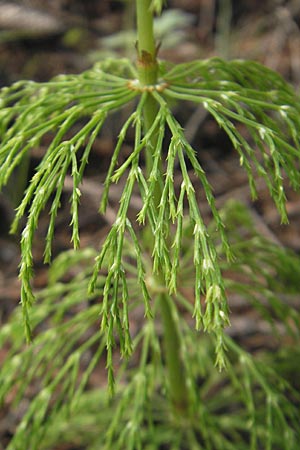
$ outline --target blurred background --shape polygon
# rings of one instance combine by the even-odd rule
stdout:
[[[78,72],[88,67],[95,61],[113,52],[134,57],[134,18],[132,1],[86,0],[2,0],[0,4],[0,80],[1,86],[22,78],[46,80],[58,73]],[[244,58],[258,60],[279,71],[296,85],[300,83],[300,1],[294,0],[167,0],[167,9],[157,21],[157,35],[162,43],[160,57],[180,61],[215,55],[225,58]]]

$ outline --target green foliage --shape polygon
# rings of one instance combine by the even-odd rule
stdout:
[[[148,224],[154,237],[152,252],[154,273],[160,272],[170,294],[176,293],[178,269],[182,243],[182,220],[184,214],[188,214],[194,229],[195,309],[196,327],[215,332],[218,342],[218,363],[222,366],[223,357],[222,350],[223,329],[229,322],[224,287],[216,252],[202,218],[195,193],[197,188],[191,180],[186,164],[188,160],[202,185],[226,254],[230,258],[231,251],[227,241],[223,222],[215,206],[212,189],[191,145],[187,141],[181,126],[172,113],[168,104],[174,99],[201,103],[227,133],[239,154],[242,167],[247,171],[252,197],[256,198],[255,171],[263,177],[281,215],[282,221],[287,222],[282,171],[286,173],[295,189],[299,184],[299,142],[297,132],[299,128],[299,106],[295,102],[293,90],[275,73],[253,62],[235,61],[229,63],[216,59],[175,66],[161,74],[159,84],[151,90],[143,90],[132,76],[136,76],[135,70],[128,60],[105,62],[78,76],[61,76],[48,83],[22,82],[2,90],[1,132],[3,137],[0,153],[1,174],[0,185],[5,184],[26,153],[50,135],[52,140],[18,208],[12,228],[15,232],[22,216],[28,210],[28,219],[21,238],[22,256],[20,275],[22,286],[21,299],[27,336],[31,340],[29,310],[34,300],[30,281],[33,267],[32,245],[40,214],[53,194],[45,251],[45,262],[51,261],[51,245],[65,177],[69,169],[73,177],[73,192],[70,199],[73,248],[79,247],[78,212],[80,185],[94,140],[103,127],[108,114],[134,100],[138,100],[137,106],[121,127],[104,186],[100,211],[105,212],[111,183],[127,176],[116,221],[108,235],[97,258],[89,289],[92,293],[99,272],[104,264],[108,273],[104,290],[102,328],[107,330],[117,327],[124,343],[123,354],[130,354],[130,339],[128,331],[127,282],[123,265],[123,243],[125,232],[131,236],[139,272],[138,279],[145,303],[146,314],[151,316],[145,269],[135,228],[128,218],[130,199],[136,183],[140,191],[144,205],[138,215],[139,224]],[[146,133],[142,134],[144,104],[149,95],[157,102],[158,110],[154,123]],[[140,167],[140,158],[153,136],[157,137],[153,154],[153,165],[148,179]],[[133,151],[118,168],[118,159],[129,128],[135,132]],[[182,173],[182,181],[179,196],[175,195],[173,179],[177,159]],[[154,205],[153,195],[158,185],[163,188],[159,209]],[[206,293],[206,309],[202,312],[201,293]],[[165,152],[164,176],[160,170],[164,146]],[[246,126],[243,133],[236,127],[237,122]],[[253,141],[252,147],[244,135],[246,131]],[[172,136],[168,144],[164,138],[167,132]],[[80,129],[73,127],[78,122],[83,124]],[[183,210],[187,200],[188,210]],[[290,144],[288,136],[294,141]]]
[[[254,62],[240,61],[226,62],[217,58],[176,65],[158,63],[149,49],[155,48],[151,34],[143,39],[147,48],[139,47],[137,69],[129,60],[106,60],[80,75],[62,75],[47,83],[19,82],[0,91],[0,187],[5,185],[16,168],[35,147],[45,145],[47,149],[31,180],[17,209],[11,232],[16,232],[26,214],[25,224],[21,236],[21,313],[18,308],[0,332],[0,341],[10,349],[0,374],[0,399],[3,404],[12,395],[15,408],[24,396],[31,400],[8,447],[12,450],[50,448],[63,440],[92,449],[159,449],[168,443],[171,449],[296,449],[300,431],[297,416],[300,395],[284,375],[292,370],[293,360],[287,368],[284,350],[280,362],[263,353],[254,358],[223,330],[230,324],[228,300],[234,292],[249,302],[269,326],[271,339],[280,347],[282,336],[289,336],[291,358],[300,361],[293,344],[299,340],[299,312],[282,301],[288,279],[299,285],[299,264],[295,255],[261,239],[243,206],[229,204],[222,212],[217,209],[212,188],[193,148],[186,138],[182,126],[171,108],[176,102],[201,105],[226,133],[239,156],[241,167],[247,172],[252,198],[257,198],[256,179],[263,178],[283,222],[287,222],[284,177],[295,190],[300,184],[299,155],[300,108],[294,90],[276,73]],[[81,193],[80,188],[94,143],[115,113],[122,109],[124,113],[102,190],[99,212],[105,214],[112,184],[120,182],[122,186],[116,218],[99,249],[79,249],[80,235],[78,215]],[[32,248],[42,211],[49,210],[49,223],[45,241],[44,262],[51,263],[56,220],[67,174],[72,175],[73,187],[70,197],[70,222],[73,250],[59,256],[50,267],[48,287],[35,293],[32,287],[34,264]],[[105,362],[111,398],[93,387],[91,376]],[[133,194],[138,192],[143,203],[134,221],[129,213]],[[199,189],[204,193],[212,220],[207,226],[198,197]],[[142,325],[133,333],[132,319],[142,305]],[[27,340],[35,339],[30,346],[25,347],[19,325],[22,313]],[[132,142],[131,154],[123,154],[124,141]],[[151,7],[159,13],[163,3],[152,1]],[[152,16],[141,21],[151,30]],[[217,373],[213,359],[219,368],[227,367],[227,372]],[[149,77],[156,80],[153,84],[144,83]],[[178,187],[174,183],[175,175],[181,179]],[[160,319],[163,333],[156,327]],[[241,239],[239,229],[247,231]]]
[[[160,344],[161,337],[153,320],[146,320],[134,336],[132,344],[135,359],[138,355],[138,363],[132,367],[128,359],[124,357],[118,368],[116,392],[114,398],[109,398],[106,390],[92,388],[90,375],[103,372],[101,366],[107,352],[105,335],[99,331],[98,322],[103,306],[98,299],[104,296],[105,276],[98,277],[94,295],[87,298],[86,293],[91,273],[91,263],[97,252],[92,249],[66,252],[57,257],[50,270],[50,285],[37,294],[37,302],[32,312],[32,321],[35,337],[33,344],[25,348],[23,334],[19,327],[20,311],[16,310],[9,323],[0,330],[1,345],[10,345],[10,353],[3,365],[0,376],[0,398],[2,402],[13,393],[15,410],[24,396],[32,397],[29,408],[22,419],[8,448],[16,450],[26,448],[49,449],[62,442],[77,444],[89,449],[119,449],[158,448],[168,442],[174,449],[196,448],[215,449],[281,448],[296,449],[300,430],[297,415],[300,398],[299,394],[285,378],[286,364],[297,364],[300,355],[294,347],[282,348],[279,362],[262,353],[256,360],[229,337],[225,335],[227,371],[220,373],[216,372],[213,363],[213,346],[211,341],[191,328],[189,319],[193,309],[190,299],[184,296],[184,287],[190,287],[194,275],[190,261],[194,258],[190,246],[193,230],[188,220],[184,220],[183,231],[184,248],[182,257],[185,262],[180,271],[180,285],[182,289],[174,300],[172,312],[177,319],[184,351],[182,355],[188,379],[191,414],[192,420],[170,414],[164,392],[168,387]],[[254,229],[246,209],[237,203],[229,203],[221,213],[228,228],[229,238],[236,256],[236,262],[227,262],[222,253],[219,254],[226,287],[254,305],[263,321],[270,323],[274,332],[270,337],[280,347],[282,328],[276,326],[283,322],[292,339],[299,339],[299,312],[281,301],[282,294],[286,292],[286,285],[277,280],[275,288],[271,281],[280,273],[279,259],[295,270],[300,280],[298,259],[295,255],[263,240]],[[138,313],[140,294],[137,284],[138,271],[133,262],[134,250],[125,236],[126,267],[131,276],[128,281],[131,301],[130,314]],[[238,239],[237,226],[248,231],[243,243]],[[249,281],[237,282],[241,269]],[[156,318],[159,304],[153,303],[153,310]],[[213,242],[217,244],[219,237],[214,231]],[[207,228],[214,229],[213,223]]]

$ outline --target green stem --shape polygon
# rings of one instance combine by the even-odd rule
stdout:
[[[153,14],[150,9],[151,5],[151,0],[136,0],[137,22],[138,46],[140,52],[145,51],[151,55],[152,57],[155,56],[155,42],[153,28]]]
[[[177,314],[173,312],[176,307],[172,302],[175,301],[168,294],[163,293],[158,297],[163,327],[164,337],[163,335],[164,343],[165,357],[167,373],[167,377],[169,386],[170,397],[175,413],[181,415],[187,414],[189,407],[189,400],[185,366],[183,362],[179,323]]]
[[[171,303],[173,300],[169,295],[165,294],[156,294],[162,320],[163,330],[163,343],[165,356],[167,376],[169,387],[170,399],[175,413],[186,414],[188,409],[188,392],[185,367],[182,358],[182,353],[180,337],[180,329],[176,314],[174,314],[175,305]],[[141,86],[155,85],[157,82],[158,70],[158,66],[156,58],[156,49],[153,28],[153,14],[150,8],[151,0],[136,0],[138,39],[137,49],[138,53],[137,67]],[[144,131],[149,130],[153,123],[157,114],[159,106],[149,91],[148,97],[144,105]],[[153,153],[156,147],[157,139],[154,132],[146,149],[146,173],[148,176],[151,171],[153,159]],[[157,187],[154,193],[154,202],[158,209],[162,191],[163,170],[160,166],[160,175],[157,181]],[[147,245],[153,244],[153,236],[151,236],[151,231],[148,227],[145,231],[144,238]],[[158,286],[160,286],[162,277],[159,273],[156,277]]]
[[[151,0],[136,0],[137,22],[137,34],[138,38],[137,45],[138,59],[137,64],[139,75],[139,80],[142,85],[153,85],[157,83],[158,66],[156,58],[156,48],[153,27],[153,14],[150,8]]]
[[[156,58],[156,50],[153,26],[153,14],[150,8],[151,0],[136,0],[137,22],[137,34],[138,38],[137,49],[138,54],[137,65],[140,85],[144,86],[155,85],[157,82],[158,70],[158,66]],[[158,104],[149,91],[144,107],[144,126],[145,130],[149,129],[153,123],[158,111]],[[152,156],[152,152],[155,147],[156,139],[154,134],[146,150],[146,171],[148,176],[150,172],[153,160]],[[156,192],[153,196],[158,200],[160,196],[160,192]]]

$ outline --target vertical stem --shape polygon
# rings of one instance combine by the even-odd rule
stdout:
[[[163,329],[163,342],[166,365],[167,377],[169,386],[170,398],[175,413],[186,414],[188,409],[188,391],[186,379],[186,373],[182,357],[182,352],[180,338],[180,331],[178,321],[173,312],[175,306],[170,303],[174,300],[166,293],[158,294],[157,299],[161,314]],[[138,56],[137,65],[139,77],[139,81],[142,86],[153,85],[157,84],[158,67],[156,56],[156,49],[153,28],[153,14],[150,8],[151,0],[136,0],[137,19],[138,41],[137,46]],[[147,131],[152,125],[158,111],[158,104],[151,94],[151,92],[148,92],[148,97],[144,105],[144,131]],[[151,172],[153,158],[152,154],[156,146],[156,136],[153,134],[146,148],[146,171],[147,175]],[[160,176],[157,182],[157,188],[154,194],[154,202],[158,209],[161,196],[161,181],[163,177],[162,167],[160,170]],[[148,228],[144,236],[146,242],[153,242],[153,236],[149,236],[151,232]],[[163,277],[157,274],[157,284],[160,285]]]
[[[229,59],[230,49],[230,35],[231,31],[232,9],[232,0],[223,0],[220,4],[220,8],[217,19],[216,28],[216,47],[218,55],[219,56],[224,59]]]
[[[159,295],[160,310],[162,319],[164,338],[163,345],[164,343],[165,356],[168,380],[170,392],[170,397],[175,413],[181,415],[188,413],[189,405],[189,400],[186,376],[186,372],[183,361],[182,354],[182,348],[180,340],[180,330],[178,322],[178,316],[174,316],[172,309],[174,309],[174,305],[170,303],[174,301],[168,294],[163,293]]]
[[[156,52],[154,35],[153,28],[153,15],[150,9],[151,4],[151,0],[136,0],[137,22],[138,48],[139,54],[143,51],[148,53],[154,61],[156,55],[155,54]]]
[[[157,83],[158,66],[156,58],[156,50],[153,27],[153,14],[150,8],[151,0],[136,0],[137,20],[137,37],[138,35],[137,48],[138,56],[137,65],[139,76],[140,85],[153,85]]]
[[[156,50],[153,26],[153,14],[150,8],[151,0],[136,0],[137,24],[137,35],[138,39],[137,44],[137,50],[138,54],[137,65],[140,84],[145,86],[150,85],[154,85],[157,83],[158,67],[156,56]],[[144,106],[144,116],[145,130],[149,129],[155,119],[158,109],[157,103],[150,93],[149,94]],[[152,151],[155,146],[155,135],[149,143],[146,153],[146,170],[148,176],[152,166]]]

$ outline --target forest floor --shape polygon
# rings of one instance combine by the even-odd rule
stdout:
[[[134,44],[131,39],[117,38],[120,28],[134,26],[132,14],[124,9],[124,3],[115,1],[44,0],[42,9],[39,0],[17,2],[4,1],[0,3],[0,87],[20,79],[47,80],[59,73],[77,73],[87,68],[95,61],[112,51],[118,55],[128,54],[134,57]],[[254,59],[278,71],[296,87],[300,87],[300,6],[298,1],[283,2],[250,0],[232,1],[231,21],[229,10],[220,11],[215,0],[173,0],[168,2],[171,8],[182,11],[175,18],[179,23],[162,37],[160,58],[175,61],[184,61],[216,55],[229,59],[236,58]],[[264,185],[259,185],[259,200],[252,202],[248,186],[247,176],[239,169],[239,160],[229,141],[210,118],[199,111],[191,110],[184,113],[176,112],[187,135],[195,148],[199,149],[198,157],[208,176],[217,198],[218,206],[222,207],[229,198],[237,199],[247,206],[260,233],[280,245],[300,253],[300,197],[287,186],[287,208],[290,222],[288,226],[281,225],[279,217]],[[81,245],[98,244],[105,233],[107,222],[97,214],[98,189],[107,168],[117,129],[97,141],[82,189],[83,196],[80,215]],[[0,325],[4,323],[13,309],[19,302],[18,266],[20,255],[18,239],[8,234],[14,207],[12,189],[8,188],[0,198]],[[232,321],[234,334],[243,334],[249,348],[256,348],[264,344],[260,324],[252,320],[250,314]],[[36,267],[35,288],[44,287],[47,281],[47,270],[42,263],[45,227],[47,219],[46,215],[39,229],[35,247]],[[70,247],[69,208],[67,202],[59,214],[55,243],[55,254]],[[30,173],[35,168],[44,150],[39,148],[33,153],[30,165]],[[0,443],[10,424],[0,418]],[[17,5],[14,23],[8,11],[12,4]],[[117,208],[118,188],[113,189],[112,214],[114,201]],[[65,193],[67,199],[70,188],[66,182]],[[5,353],[0,350],[0,366]],[[295,296],[294,301],[299,303],[299,297]],[[15,18],[19,10],[20,18]],[[32,21],[37,25],[33,28]]]

